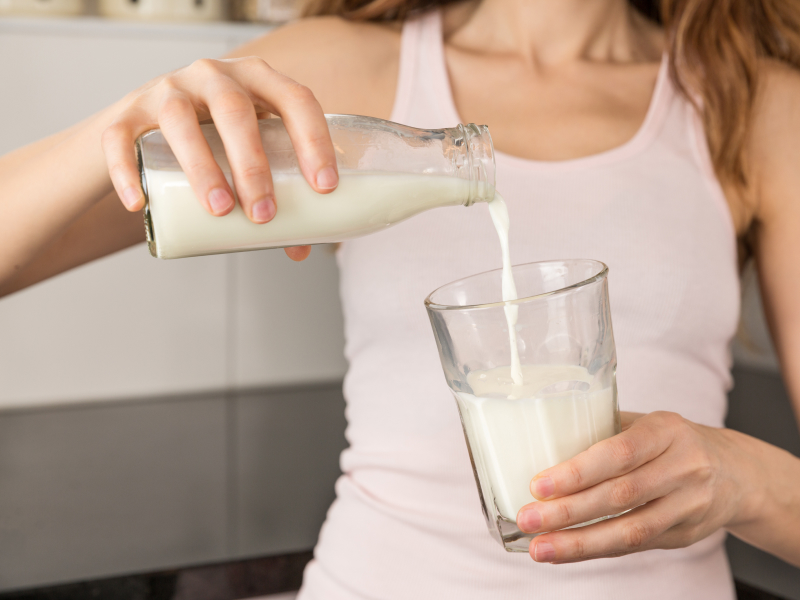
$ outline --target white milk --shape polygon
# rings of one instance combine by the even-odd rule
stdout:
[[[615,434],[615,401],[612,387],[600,387],[582,366],[523,365],[522,370],[524,385],[520,386],[512,381],[509,366],[469,373],[467,380],[474,393],[455,392],[481,487],[484,492],[492,490],[496,507],[502,516],[514,522],[521,507],[535,500],[528,489],[531,479],[539,472],[571,458],[594,444]],[[492,498],[484,498],[488,504]]]
[[[504,301],[517,300],[518,296],[511,266],[509,246],[509,236],[510,220],[506,204],[500,194],[496,192],[494,198],[489,204],[489,210],[491,218],[497,232],[500,243],[502,255],[502,297]],[[518,316],[518,306],[504,306],[505,314],[508,328],[511,360],[511,376],[515,385],[521,385],[523,381],[517,342],[516,327]]]
[[[469,182],[454,177],[342,171],[337,189],[329,194],[317,194],[300,175],[276,175],[274,179],[277,213],[273,220],[265,224],[255,224],[248,220],[238,203],[231,213],[223,217],[211,216],[198,202],[183,172],[146,169],[149,207],[158,258],[177,258],[230,251],[335,242],[372,233],[399,222],[430,208],[464,204],[469,196]]]

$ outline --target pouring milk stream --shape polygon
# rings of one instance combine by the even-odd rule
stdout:
[[[504,310],[509,336],[510,366],[470,372],[466,379],[473,393],[454,390],[472,452],[477,476],[483,489],[490,489],[499,514],[508,521],[515,521],[519,509],[536,500],[530,492],[529,483],[537,473],[571,458],[597,442],[616,434],[615,399],[612,387],[592,388],[593,377],[584,367],[573,365],[521,365],[516,330],[519,312],[518,305],[505,305]],[[488,205],[490,214],[498,235],[502,254],[502,299],[506,301],[518,299],[510,258],[509,241],[510,221],[507,206],[498,193]]]
[[[502,297],[504,301],[518,300],[516,287],[511,266],[509,243],[510,220],[506,203],[499,193],[495,192],[495,197],[488,205],[491,218],[498,235],[502,256]],[[516,334],[516,327],[518,316],[518,305],[506,305],[504,309],[509,333],[511,363],[510,367],[512,379],[515,385],[522,385],[523,381]]]

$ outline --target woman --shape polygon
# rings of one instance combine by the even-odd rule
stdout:
[[[800,7],[795,0],[663,0],[663,27],[623,0],[471,0],[438,6],[436,0],[317,0],[307,11],[322,17],[300,21],[243,47],[228,61],[204,60],[155,80],[80,125],[4,157],[0,162],[0,287],[5,294],[143,239],[138,211],[143,205],[132,141],[150,127],[161,126],[201,202],[214,215],[228,214],[234,197],[199,134],[198,120],[213,118],[226,146],[241,204],[254,223],[268,222],[278,209],[255,125],[257,114],[278,113],[284,118],[310,185],[321,194],[336,188],[338,175],[322,112],[372,115],[422,127],[448,127],[460,121],[489,123],[497,149],[497,183],[510,206],[514,262],[586,255],[609,263],[621,406],[630,411],[624,432],[535,477],[531,490],[542,501],[523,508],[517,522],[524,531],[552,531],[533,540],[529,555],[506,555],[486,533],[457,415],[445,386],[421,301],[430,290],[449,280],[498,266],[498,248],[490,221],[482,209],[432,211],[377,235],[345,243],[339,251],[350,369],[345,382],[351,447],[342,455],[343,476],[299,597],[303,600],[387,598],[733,598],[722,540],[726,531],[800,566],[800,460],[768,444],[722,428],[730,377],[727,350],[738,320],[738,262],[752,252],[758,262],[766,307],[788,386],[800,411],[800,278],[794,257],[800,253],[800,171],[795,166],[800,147]],[[579,529],[555,530],[629,508],[625,516]],[[289,257],[303,259],[309,249],[292,249]],[[640,10],[654,16],[656,7],[641,3]]]

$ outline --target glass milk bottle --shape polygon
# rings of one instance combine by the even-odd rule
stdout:
[[[261,249],[336,242],[376,232],[429,209],[491,201],[494,197],[495,175],[493,148],[487,127],[472,124],[433,130],[418,129],[375,118],[351,115],[326,115],[336,155],[340,179],[337,189],[329,194],[318,194],[307,184],[300,171],[295,152],[281,120],[277,118],[259,121],[259,128],[274,180],[277,213],[270,223],[256,224],[249,221],[238,204],[232,212],[222,217],[211,216],[199,203],[168,144],[159,129],[147,132],[136,143],[146,203],[144,216],[151,255],[165,259]],[[217,162],[233,188],[230,169],[219,134],[213,125],[202,125],[202,129]]]

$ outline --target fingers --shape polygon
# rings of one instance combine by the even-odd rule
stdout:
[[[216,162],[210,148],[201,131],[194,105],[184,93],[176,88],[165,92],[158,108],[158,118],[160,127],[165,138],[185,173],[192,189],[200,202],[214,216],[222,216],[229,213],[234,207],[234,195],[222,171]]]
[[[597,443],[573,458],[536,475],[531,483],[531,492],[534,497],[541,500],[566,496],[588,488],[601,482],[627,473],[652,460],[661,454],[669,447],[671,439],[669,430],[656,412],[635,421],[626,431]]]
[[[101,142],[108,166],[111,180],[117,194],[128,211],[138,211],[144,207],[144,196],[142,191],[138,164],[134,149],[134,142],[138,134],[132,123],[126,119],[116,119],[103,133]]]
[[[232,80],[224,80],[219,83],[214,93],[209,95],[207,102],[212,117],[224,145],[238,198],[243,210],[250,220],[256,223],[265,223],[271,220],[276,213],[276,207],[273,183],[267,158],[263,146],[257,122],[256,110],[251,99],[240,86]]]
[[[299,262],[305,260],[310,254],[311,250],[311,246],[297,246],[293,247],[289,247],[284,249],[287,256],[294,261]]]
[[[257,123],[257,114],[271,113],[280,115],[294,146],[302,173],[316,192],[329,193],[339,184],[335,153],[326,120],[319,104],[310,90],[277,72],[260,59],[250,58],[220,61],[202,60],[162,78],[145,89],[102,136],[113,185],[128,210],[139,210],[144,203],[133,144],[138,135],[159,125],[197,197],[209,213],[219,216],[229,213],[235,205],[233,190],[216,162],[200,128],[198,119],[212,117],[223,143],[239,200],[246,215],[257,224],[270,221],[276,213],[273,182]],[[289,251],[290,256],[303,260],[308,252],[301,249]]]
[[[528,533],[555,531],[611,515],[616,515],[667,495],[675,489],[676,481],[670,469],[665,467],[658,460],[647,464],[623,476],[608,480],[572,495],[543,502],[534,502],[522,508],[517,517],[517,523],[521,530]]]
[[[620,411],[621,423],[621,427],[622,431],[629,429],[632,424],[640,418],[645,416],[645,413],[640,413],[624,411]]]
[[[560,563],[577,562],[597,558],[618,556],[655,548],[676,547],[687,545],[692,542],[684,531],[669,532],[680,521],[682,512],[678,497],[667,496],[640,507],[622,516],[584,527],[550,533],[536,537],[530,544],[529,553],[536,562]]]
[[[256,76],[248,77],[245,82],[251,93],[267,102],[273,111],[280,115],[295,149],[302,173],[314,190],[320,193],[328,193],[334,190],[338,184],[338,171],[334,149],[326,119],[319,103],[310,90],[276,71],[259,59],[242,59],[250,62],[246,66],[254,71]]]

